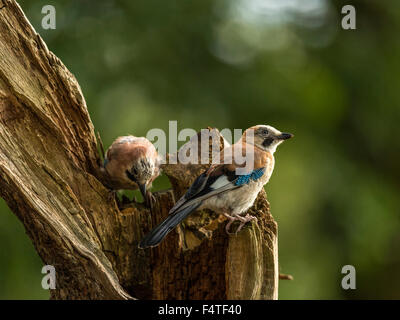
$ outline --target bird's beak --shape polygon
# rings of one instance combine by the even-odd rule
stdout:
[[[280,140],[286,140],[292,138],[294,135],[290,133],[282,133],[276,137]]]
[[[146,184],[140,184],[138,183],[139,188],[144,200],[146,201]]]

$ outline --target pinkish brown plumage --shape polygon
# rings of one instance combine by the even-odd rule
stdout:
[[[104,162],[103,169],[108,178],[108,186],[115,190],[125,189],[134,190],[139,188],[148,206],[152,198],[151,193],[148,191],[151,187],[153,181],[157,178],[160,173],[160,163],[157,151],[152,143],[144,137],[127,136],[123,136],[117,138],[107,150]]]

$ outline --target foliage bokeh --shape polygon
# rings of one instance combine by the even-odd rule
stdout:
[[[398,125],[400,118],[400,36],[400,3],[396,1],[351,1],[357,11],[357,30],[342,30],[341,25],[341,8],[348,2],[323,0],[260,0],[132,1],[126,0],[74,1],[20,0],[20,4],[33,25],[49,47],[75,75],[81,85],[95,128],[100,132],[107,147],[116,136],[128,134],[145,135],[150,128],[160,128],[168,132],[168,120],[178,120],[178,129],[191,128],[197,130],[209,126],[234,129],[264,123],[295,134],[295,138],[281,146],[277,152],[275,172],[266,188],[273,214],[279,225],[279,252],[281,272],[292,274],[295,281],[280,281],[280,299],[400,299],[400,197],[400,144]],[[42,264],[21,225],[1,199],[0,211],[0,299],[41,299],[50,296],[40,285]],[[348,264],[355,265],[357,272],[357,289],[345,291],[341,287],[341,267]],[[57,30],[42,30],[41,25],[41,8],[48,4],[54,5],[57,11]],[[162,178],[155,182],[155,190],[168,188],[168,179]]]

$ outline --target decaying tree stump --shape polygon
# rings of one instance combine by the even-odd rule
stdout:
[[[132,298],[165,299],[276,299],[278,288],[277,226],[271,215],[264,190],[260,193],[254,206],[250,210],[258,219],[235,236],[229,236],[224,232],[225,222],[223,218],[212,212],[196,212],[175,231],[171,232],[159,247],[143,250],[137,248],[138,241],[153,227],[166,217],[175,200],[181,196],[196,176],[206,169],[208,165],[188,164],[166,164],[163,169],[174,189],[155,193],[157,203],[152,214],[141,204],[134,203],[118,207],[116,200],[103,184],[95,134],[81,90],[74,77],[54,54],[49,51],[41,38],[34,30],[15,1],[3,0],[4,6],[0,11],[0,194],[24,225],[26,230],[43,262],[55,266],[57,274],[57,288],[51,291],[51,299],[128,299]],[[223,148],[224,142],[220,137],[219,148]]]

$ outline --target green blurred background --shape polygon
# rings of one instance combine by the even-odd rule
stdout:
[[[51,49],[75,75],[81,86],[96,130],[100,131],[106,147],[118,136],[128,134],[145,135],[150,128],[168,129],[168,120],[178,120],[178,129],[188,128],[199,129],[209,126],[220,128],[246,128],[255,124],[268,124],[295,134],[295,138],[281,146],[277,152],[275,173],[266,188],[274,216],[279,225],[279,253],[281,272],[292,274],[295,281],[280,281],[280,299],[400,299],[400,143],[398,126],[400,115],[400,1],[390,1],[269,0],[113,1],[23,0],[20,4],[35,28]],[[42,264],[21,224],[2,201],[0,207],[0,299],[40,299],[49,297],[49,293],[41,288]],[[342,30],[341,25],[341,7],[346,4],[354,4],[357,14],[357,30]],[[41,29],[41,7],[47,4],[53,4],[57,11],[57,30]],[[341,287],[341,267],[348,264],[354,265],[357,273],[357,289],[344,291]],[[154,190],[168,188],[168,181],[164,178],[156,181]]]

